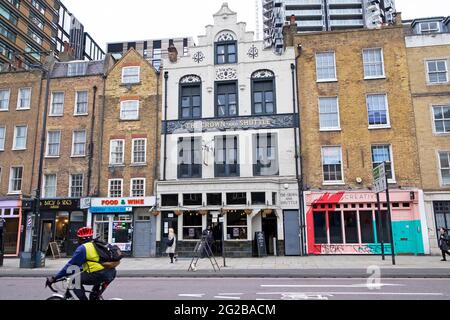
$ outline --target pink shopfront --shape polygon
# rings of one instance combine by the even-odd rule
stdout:
[[[306,202],[307,238],[308,253],[312,255],[376,255],[381,254],[381,241],[383,233],[385,253],[391,253],[391,249],[389,233],[386,197],[384,193],[380,194],[381,204],[381,219],[378,213],[376,196],[373,192],[335,191],[333,192],[309,192],[305,193]],[[424,242],[423,231],[424,223],[419,208],[419,192],[412,190],[391,190],[390,195],[392,215],[392,226],[395,250],[395,254],[424,254]]]

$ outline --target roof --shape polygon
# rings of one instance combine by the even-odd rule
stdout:
[[[51,78],[59,78],[68,77],[68,71],[69,65],[74,64],[80,64],[84,63],[87,64],[87,68],[85,74],[78,74],[73,76],[86,76],[103,75],[105,71],[105,60],[100,60],[96,61],[79,61],[63,62],[59,62],[55,63],[52,73]]]

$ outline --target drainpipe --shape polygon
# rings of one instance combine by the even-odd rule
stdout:
[[[100,194],[101,171],[102,166],[103,152],[103,141],[104,133],[103,135],[104,121],[104,115],[106,104],[106,84],[107,74],[103,75],[103,89],[102,108],[100,117],[101,117],[100,127],[99,152],[98,168],[97,181],[97,191],[95,195],[95,196],[99,196]]]
[[[169,73],[167,71],[164,73],[165,83],[165,105],[164,126],[164,149],[163,170],[163,181],[166,181],[166,177],[167,147],[167,122],[168,102],[168,88],[167,84],[168,84]]]
[[[97,90],[97,86],[93,86],[93,104],[91,122],[90,138],[89,149],[88,169],[87,180],[87,196],[89,196],[91,192],[91,187],[92,165],[93,161],[94,143],[94,132],[95,118],[96,106]]]
[[[155,136],[155,140],[156,146],[155,144],[154,167],[154,171],[153,175],[154,179],[153,193],[156,197],[157,185],[157,180],[159,180],[159,176],[158,172],[159,167],[158,163],[159,147],[158,141],[160,141],[160,135],[161,137],[160,128],[160,75],[161,75],[159,71],[157,73],[157,95],[156,99],[157,99],[156,103],[157,109],[157,114],[155,122],[156,122],[155,127],[156,127]]]
[[[295,58],[295,64],[291,64],[292,83],[293,89],[293,110],[294,116],[296,120],[296,126],[294,129],[295,152],[296,175],[298,187],[299,215],[300,231],[300,243],[301,247],[300,254],[302,256],[306,256],[307,254],[305,247],[306,243],[306,230],[304,206],[304,198],[303,175],[303,163],[301,153],[299,149],[301,148],[301,135],[299,103],[298,76],[297,69],[298,71],[298,60],[300,56],[301,46],[298,46],[298,53]]]

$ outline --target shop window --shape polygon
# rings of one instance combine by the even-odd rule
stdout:
[[[213,193],[211,194],[207,194],[207,205],[210,206],[221,206],[223,205],[222,200],[222,194],[220,193]]]
[[[400,208],[400,203],[392,203],[392,207],[395,208]]]
[[[373,216],[372,211],[360,211],[359,215],[360,217],[361,238],[361,242],[367,244],[371,243],[375,243],[374,235]]]
[[[201,206],[202,204],[202,194],[183,194],[183,205],[186,206]]]
[[[226,216],[227,218],[227,240],[247,240],[247,216],[244,211],[228,211]]]
[[[201,239],[202,229],[202,216],[200,213],[196,212],[185,212],[183,215],[183,238],[184,240],[188,240]]]
[[[382,210],[381,215],[381,225],[383,232],[383,242],[386,243],[390,242],[390,238],[387,217],[387,212]],[[378,243],[381,243],[381,231],[379,227],[380,225],[379,213],[375,214],[376,220],[377,231],[377,235]]]
[[[263,192],[254,192],[256,193],[251,193],[252,203],[252,205],[265,205],[266,203],[266,194]]]
[[[327,230],[326,225],[326,217],[325,212],[317,212],[315,213],[314,214],[314,230],[315,244],[328,244]]]
[[[230,205],[247,205],[247,197],[246,193],[227,193],[227,204]]]
[[[329,212],[328,215],[329,222],[330,238],[330,243],[335,244],[341,244],[343,243],[342,222],[342,214],[339,212]]]
[[[169,194],[165,195],[162,195],[161,198],[161,205],[164,207],[175,207],[179,205],[178,200],[178,195],[176,194]]]
[[[410,204],[408,203],[403,203],[402,206],[403,204],[403,208],[410,208]]]
[[[357,222],[357,216],[356,212],[345,212],[344,215],[345,231],[346,239],[346,243],[350,244],[354,244],[359,243],[358,229]]]

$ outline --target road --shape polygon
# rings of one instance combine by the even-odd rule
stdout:
[[[450,279],[382,279],[380,283],[376,282],[370,282],[366,279],[249,279],[242,278],[212,279],[140,278],[117,278],[105,294],[105,299],[120,298],[126,300],[217,300],[228,301],[251,300],[399,300],[450,300]],[[44,278],[0,278],[0,300],[42,300],[48,298],[52,294],[49,290],[44,288]]]

